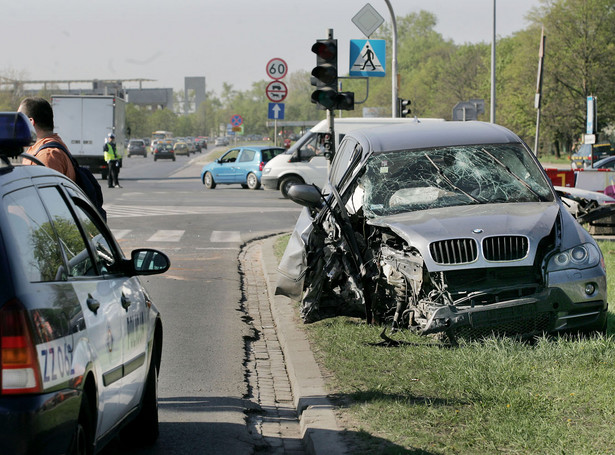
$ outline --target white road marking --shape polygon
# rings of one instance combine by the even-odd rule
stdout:
[[[179,242],[185,231],[183,230],[159,230],[146,241],[150,242]]]
[[[107,213],[107,218],[132,217],[155,216],[182,215],[201,214],[249,213],[291,212],[299,212],[302,208],[286,207],[254,207],[256,206],[244,207],[212,206],[182,206],[184,207],[170,206],[150,207],[126,205],[105,204],[104,207]]]
[[[212,231],[210,238],[211,243],[222,243],[227,242],[229,243],[234,242],[241,243],[241,238],[240,231]]]
[[[122,230],[113,230],[113,233],[116,239],[121,239],[128,235],[131,231],[130,229],[126,229]]]

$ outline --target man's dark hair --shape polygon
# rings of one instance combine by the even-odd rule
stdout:
[[[54,125],[53,111],[51,106],[46,99],[38,97],[28,97],[21,101],[20,106],[27,117],[32,118],[37,125],[39,127],[44,130],[48,130],[53,131]]]

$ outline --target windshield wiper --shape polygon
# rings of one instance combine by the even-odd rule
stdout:
[[[524,186],[540,201],[544,201],[544,198],[534,190],[531,187],[527,182],[518,176],[513,172],[510,169],[507,165],[503,163],[491,153],[484,148],[478,149],[490,157],[499,165],[510,175],[514,177],[517,180]]]
[[[482,204],[486,202],[478,199],[468,193],[457,186],[448,178],[431,158],[425,152],[424,155],[429,161],[432,165],[437,171],[439,176],[445,180],[448,184],[456,190],[462,193],[470,199],[476,203]]]

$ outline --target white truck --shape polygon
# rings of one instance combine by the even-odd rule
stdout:
[[[324,135],[328,134],[329,127],[327,119],[320,122],[303,135],[288,151],[273,158],[265,165],[261,178],[261,182],[264,189],[280,190],[282,196],[286,198],[288,190],[292,185],[299,183],[314,184],[322,189],[327,181],[329,162],[319,149]],[[444,121],[443,119],[391,118],[369,118],[340,118],[334,120],[334,138],[336,151],[345,134],[355,129],[382,126],[393,124],[429,121]]]
[[[106,179],[108,174],[108,167],[103,158],[103,147],[109,133],[113,133],[116,138],[116,142],[120,156],[124,155],[126,127],[126,101],[118,96],[86,95],[52,95],[51,102],[54,114],[55,131],[67,145],[70,151],[80,165],[89,168],[92,173],[101,173],[102,179]]]

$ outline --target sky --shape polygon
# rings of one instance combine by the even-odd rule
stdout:
[[[332,29],[338,41],[340,69],[349,61],[349,40],[366,38],[351,20],[367,2],[371,4],[389,24],[392,16],[384,0],[155,0],[22,0],[4,5],[0,24],[0,38],[3,44],[0,76],[31,80],[154,79],[142,84],[143,88],[171,88],[182,91],[185,77],[206,77],[206,90],[220,95],[224,82],[239,90],[249,90],[255,81],[270,80],[266,72],[267,62],[274,58],[284,59],[290,74],[299,70],[311,71],[315,64],[315,56],[310,49],[315,40],[326,38],[328,29]],[[493,0],[389,0],[396,17],[424,10],[434,13],[438,21],[436,29],[444,38],[459,43],[491,42],[493,31]],[[540,0],[496,0],[496,34],[501,38],[527,27],[526,14],[540,4]],[[125,88],[137,88],[139,83],[127,81]]]

